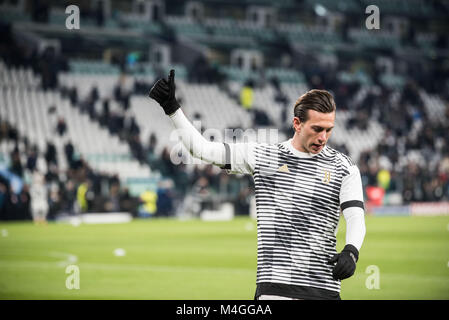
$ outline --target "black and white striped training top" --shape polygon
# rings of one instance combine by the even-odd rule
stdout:
[[[300,152],[293,147],[290,140],[277,144],[239,143],[226,145],[228,158],[227,167],[229,173],[252,174],[254,178],[256,199],[258,243],[257,274],[257,288],[256,295],[265,294],[285,295],[300,298],[314,298],[339,299],[340,283],[332,278],[332,267],[326,263],[336,252],[336,232],[341,208],[356,206],[363,208],[363,193],[359,170],[349,157],[327,146],[317,155]]]

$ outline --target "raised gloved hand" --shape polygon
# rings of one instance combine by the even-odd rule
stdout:
[[[163,109],[166,114],[169,115],[173,114],[176,110],[180,108],[180,106],[175,97],[175,82],[174,84],[175,70],[171,69],[167,80],[163,78],[158,80],[150,90],[149,95],[152,99],[156,100]]]
[[[336,263],[333,270],[333,278],[336,280],[342,280],[350,277],[354,274],[356,267],[356,263],[358,260],[359,251],[351,244],[347,244],[341,252],[333,256],[328,262],[328,264],[332,265]]]

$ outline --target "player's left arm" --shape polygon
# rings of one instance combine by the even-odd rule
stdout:
[[[350,277],[354,274],[360,251],[366,233],[365,220],[364,218],[365,214],[363,196],[363,189],[359,169],[354,165],[348,166],[349,174],[343,178],[340,194],[340,206],[346,221],[346,244],[342,252],[332,257],[329,261],[330,265],[336,263],[333,270],[333,277],[337,280],[342,280]]]

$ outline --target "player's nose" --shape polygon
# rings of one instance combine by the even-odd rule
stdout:
[[[318,140],[321,145],[323,143],[326,142],[326,137],[327,139],[326,132],[325,133],[324,131],[320,133],[318,137]]]

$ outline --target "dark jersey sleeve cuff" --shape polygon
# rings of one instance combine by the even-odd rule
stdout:
[[[341,209],[342,211],[350,207],[358,207],[364,210],[365,210],[363,202],[358,200],[350,200],[352,201],[347,201],[341,204]]]
[[[224,142],[225,150],[225,164],[219,168],[222,168],[220,169],[231,170],[231,153],[229,144],[225,143]]]

